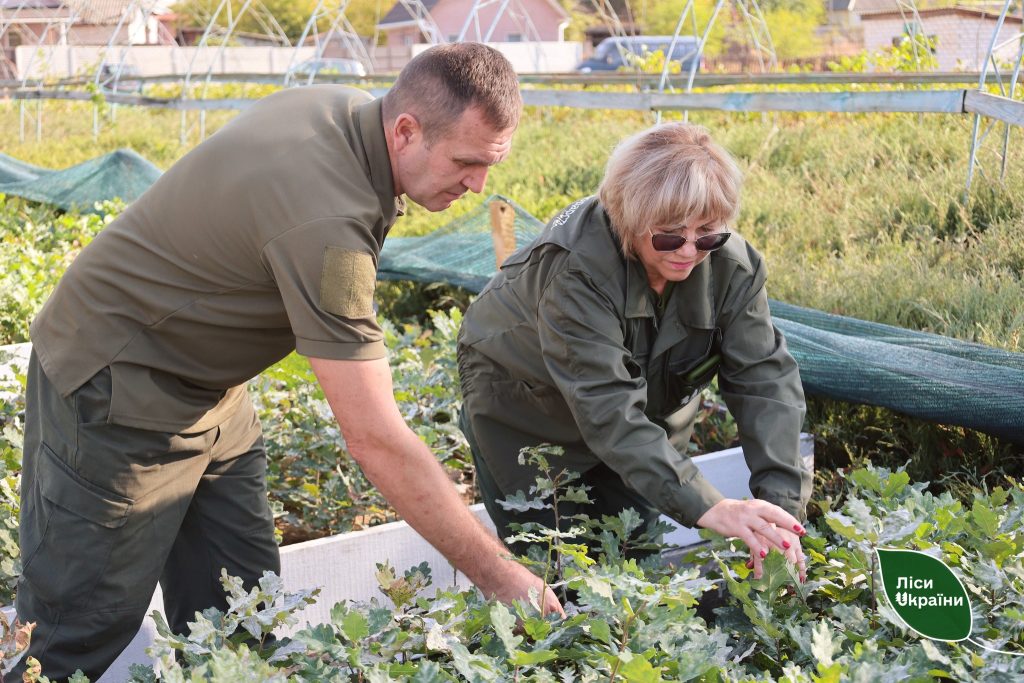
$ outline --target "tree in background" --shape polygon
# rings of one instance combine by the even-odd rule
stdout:
[[[301,36],[310,17],[317,5],[317,0],[259,0],[263,8],[273,16],[289,40],[294,44]],[[372,38],[376,36],[376,26],[381,12],[389,10],[390,4],[384,5],[382,0],[350,0],[344,12],[358,35]],[[221,4],[221,0],[183,0],[174,6],[174,11],[181,17],[184,25],[204,26],[208,24]],[[238,22],[237,31],[261,34],[267,34],[265,26],[261,24],[258,3],[254,2]],[[246,0],[231,0],[230,5],[231,17],[237,18]],[[227,10],[221,10],[217,23],[225,27],[230,22]],[[317,25],[321,32],[329,30],[329,19],[321,19]],[[324,8],[335,9],[342,0],[332,0],[333,5],[327,4]]]
[[[814,31],[825,21],[825,6],[818,0],[760,0],[760,5],[773,40],[778,58],[789,58],[813,56],[820,53],[822,43]],[[704,50],[707,56],[720,56],[743,46],[750,45],[749,29],[733,3],[727,3],[719,13]],[[673,34],[685,4],[684,0],[633,0],[633,15],[647,34],[658,35]],[[714,12],[715,0],[696,0],[694,7],[698,34],[702,33]],[[693,24],[689,22],[683,28],[683,34],[693,35]]]
[[[673,35],[680,16],[686,0],[634,0],[638,5],[636,15],[645,32],[652,35]],[[727,34],[728,16],[724,10],[719,15],[705,45],[704,54],[710,56],[716,56],[722,53]],[[694,7],[698,37],[702,35],[714,12],[715,0],[695,0]],[[681,35],[694,35],[693,23],[689,18],[687,24],[682,27]]]
[[[773,40],[777,56],[782,59],[818,56],[822,49],[822,42],[815,30],[826,21],[825,5],[818,0],[761,0],[760,5]]]

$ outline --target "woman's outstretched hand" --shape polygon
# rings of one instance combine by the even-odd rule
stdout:
[[[763,561],[770,549],[775,548],[785,556],[787,560],[796,566],[801,583],[806,579],[805,559],[799,539],[806,533],[802,525],[795,517],[778,506],[763,500],[747,500],[723,499],[708,510],[697,522],[698,526],[714,531],[728,537],[737,537],[747,545],[751,553],[751,559],[746,565],[753,570],[755,578],[762,578]]]

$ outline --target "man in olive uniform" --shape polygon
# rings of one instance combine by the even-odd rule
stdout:
[[[481,44],[456,44],[428,50],[410,63],[382,101],[340,85],[284,90],[257,103],[179,161],[78,256],[33,324],[26,418],[21,527],[23,570],[16,599],[19,617],[37,624],[29,651],[52,679],[62,679],[80,668],[95,681],[130,641],[141,624],[157,581],[161,582],[171,628],[180,633],[197,610],[226,604],[218,579],[222,568],[252,585],[266,570],[280,570],[265,482],[266,457],[256,414],[246,395],[245,381],[294,350],[308,357],[357,463],[402,516],[484,591],[504,600],[526,597],[530,589],[545,590],[541,581],[507,557],[504,548],[467,510],[434,457],[403,421],[394,401],[383,339],[372,308],[376,266],[383,239],[403,208],[402,193],[431,211],[443,210],[467,190],[482,192],[489,166],[506,158],[521,109],[517,80],[507,59]]]

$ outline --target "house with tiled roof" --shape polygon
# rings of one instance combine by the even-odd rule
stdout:
[[[114,43],[123,44],[159,44],[167,42],[160,30],[160,17],[169,12],[169,2],[138,3],[132,0],[0,0],[0,49],[10,50],[19,45],[107,45],[117,33]]]

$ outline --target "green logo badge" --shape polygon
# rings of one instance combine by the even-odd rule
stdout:
[[[940,560],[918,551],[894,549],[877,549],[883,588],[887,599],[906,626],[924,637],[945,641],[959,641],[969,638],[972,628],[971,605],[965,588],[959,578]]]

